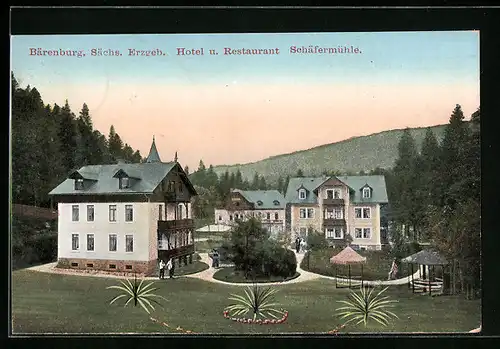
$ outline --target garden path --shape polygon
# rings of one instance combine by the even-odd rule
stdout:
[[[130,276],[119,275],[97,271],[89,272],[85,272],[68,270],[55,268],[57,263],[53,262],[28,268],[30,270],[49,273],[98,277],[117,278],[124,279]],[[321,278],[335,281],[335,277],[326,276],[303,270],[300,265],[304,257],[305,253],[297,253],[294,251],[297,261],[297,271],[301,274],[294,279],[282,282],[278,282],[266,283],[266,285],[280,285],[298,283],[313,280],[321,279]],[[200,253],[201,260],[200,261],[210,266],[209,268],[200,272],[188,275],[178,276],[181,277],[186,277],[195,278],[215,283],[224,284],[234,286],[249,286],[249,283],[232,283],[214,279],[213,276],[218,269],[211,267],[211,260],[207,253]],[[388,285],[403,285],[408,283],[408,276],[400,279],[392,280],[364,281],[364,284],[376,286]],[[153,277],[146,277],[147,280],[154,280],[159,279],[155,276]],[[414,275],[415,280],[418,278],[418,270]],[[336,278],[340,281],[348,281],[348,279]]]

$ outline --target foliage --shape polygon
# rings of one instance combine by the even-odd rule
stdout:
[[[320,250],[324,249],[328,247],[328,242],[324,235],[320,232],[316,231],[311,231],[307,236],[307,241],[306,241],[308,249],[309,250]]]
[[[128,297],[127,301],[125,302],[124,306],[127,306],[132,300],[134,305],[135,306],[140,305],[149,315],[151,310],[155,309],[152,303],[162,306],[155,298],[160,298],[166,300],[163,296],[152,293],[159,288],[151,287],[154,285],[154,281],[144,285],[144,278],[139,282],[135,275],[133,282],[128,279],[125,281],[120,281],[120,286],[115,285],[107,287],[107,289],[116,289],[125,292],[114,297],[109,303],[112,304],[119,299]]]
[[[235,283],[241,283],[250,284],[254,283],[259,284],[264,284],[276,282],[284,282],[292,280],[301,275],[297,272],[286,277],[277,275],[257,275],[251,278],[252,279],[247,279],[242,271],[237,270],[233,267],[229,266],[218,269],[213,276],[214,279],[226,282]]]
[[[85,165],[94,164],[107,164],[113,162],[110,152],[128,162],[138,162],[142,159],[139,153],[126,144],[118,149],[112,139],[111,145],[113,149],[108,148],[108,140],[98,131],[93,129],[89,107],[84,103],[78,117],[72,112],[70,103],[66,100],[62,108],[58,105],[45,105],[40,94],[36,88],[27,87],[22,89],[12,74],[12,188],[13,202],[37,206],[49,207],[50,203],[49,192],[66,178],[68,172]],[[118,134],[114,133],[118,140]]]
[[[273,317],[273,318],[277,319],[278,315],[282,315],[283,311],[276,308],[279,304],[275,301],[274,296],[278,290],[270,287],[263,288],[258,285],[253,285],[253,287],[249,287],[244,291],[244,295],[231,294],[230,300],[237,302],[226,307],[225,310],[228,311],[231,316],[241,316],[251,312],[254,320],[259,316],[263,318]]]
[[[388,309],[395,306],[391,303],[397,303],[397,300],[389,300],[389,296],[381,297],[382,293],[386,291],[388,287],[384,288],[376,294],[374,294],[374,288],[370,288],[366,286],[361,286],[358,294],[352,289],[348,301],[342,300],[337,302],[347,305],[336,309],[338,316],[342,319],[348,319],[345,324],[356,321],[359,324],[363,323],[366,327],[369,320],[371,319],[385,326],[387,326],[391,318],[397,318],[399,317]]]

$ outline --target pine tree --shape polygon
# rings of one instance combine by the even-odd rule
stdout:
[[[184,168],[184,173],[185,171],[186,175],[189,175],[189,168],[187,164]]]
[[[262,176],[264,175],[260,176],[259,183],[259,188],[257,189],[262,190],[267,190],[267,184],[264,176]]]
[[[253,190],[257,190],[259,187],[260,182],[259,175],[257,172],[254,175],[254,177],[250,187]]]
[[[277,189],[280,193],[284,194],[285,193],[284,184],[283,178],[280,176],[278,179],[277,185]]]
[[[240,170],[241,169],[237,169],[235,179],[235,187],[241,189],[243,184],[242,174]]]
[[[77,165],[76,160],[76,153],[78,145],[78,131],[76,125],[75,115],[71,111],[68,101],[66,100],[65,105],[61,110],[60,115],[59,132],[59,136],[61,148],[60,151],[62,158],[64,167],[66,172],[76,169]]]
[[[117,134],[113,125],[111,125],[109,134],[108,139],[108,144],[109,152],[114,162],[120,159],[123,159],[123,141],[122,141],[120,136]]]

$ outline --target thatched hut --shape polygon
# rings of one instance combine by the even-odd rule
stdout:
[[[366,257],[360,255],[349,246],[348,246],[336,255],[330,258],[330,262],[335,265],[335,271],[336,289],[338,286],[337,278],[338,274],[338,270],[337,265],[348,265],[348,279],[349,287],[351,287],[351,265],[361,265],[361,284],[363,287],[363,265],[366,261]]]
[[[449,262],[439,254],[439,252],[433,249],[426,249],[405,258],[400,261],[411,264],[411,282],[409,279],[409,285],[413,293],[417,292],[428,292],[429,295],[432,295],[432,291],[442,292],[443,288],[443,278],[436,278],[435,268],[436,266],[441,267],[442,275],[444,275],[444,268]],[[414,280],[414,265],[418,265],[420,272],[420,280]],[[410,275],[407,276],[410,280]]]

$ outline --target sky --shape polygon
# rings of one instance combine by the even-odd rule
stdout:
[[[121,138],[144,156],[148,154],[153,135],[162,161],[172,161],[177,150],[180,164],[196,169],[201,158],[205,164],[219,165],[254,162],[268,157],[392,129],[429,126],[447,123],[456,104],[460,104],[467,119],[479,106],[479,32],[475,31],[432,32],[233,34],[89,35],[11,36],[11,68],[22,87],[29,85],[38,89],[45,103],[64,105],[66,99],[76,115],[84,103],[88,104],[95,128],[107,135],[112,124]],[[310,47],[324,48],[341,47],[357,48],[358,53],[291,53],[290,47]],[[227,49],[279,49],[279,55],[224,55]],[[85,56],[62,56],[36,55],[37,50],[80,50]],[[177,55],[179,47],[187,50],[203,48],[203,55]],[[122,55],[92,56],[92,49],[117,52]],[[129,55],[130,49],[160,53],[154,56]]]

